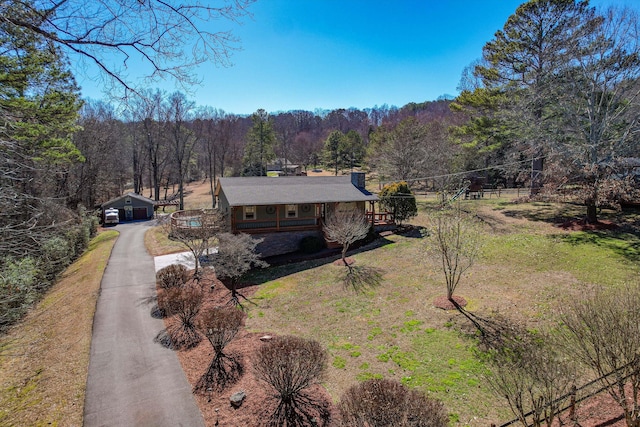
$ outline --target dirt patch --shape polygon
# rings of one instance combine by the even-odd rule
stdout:
[[[241,363],[244,372],[238,381],[220,392],[211,391],[206,394],[193,394],[207,426],[253,426],[262,425],[275,408],[272,401],[270,389],[253,375],[252,356],[263,343],[263,339],[277,335],[269,331],[261,332],[249,332],[243,328],[225,349],[225,353]],[[213,356],[213,349],[205,337],[194,349],[178,352],[178,357],[192,389],[206,370]],[[219,306],[227,305],[230,300],[230,291],[215,276],[211,271],[207,270],[200,283],[205,293],[205,301],[200,312]],[[239,287],[242,304],[252,305],[251,299],[258,285],[244,284]],[[332,402],[328,393],[322,386],[313,386],[307,396],[328,402]],[[242,390],[247,396],[241,407],[235,408],[230,404],[230,396]],[[165,319],[165,326],[169,327],[175,319]],[[335,419],[335,407],[330,409]]]

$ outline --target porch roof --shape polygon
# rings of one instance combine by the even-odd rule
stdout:
[[[378,201],[377,195],[355,186],[351,181],[351,176],[299,177],[242,177],[220,178],[216,190],[216,195],[223,192],[230,206],[270,205],[277,204],[296,204],[342,202]]]

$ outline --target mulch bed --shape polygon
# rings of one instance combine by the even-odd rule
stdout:
[[[225,353],[241,361],[243,368],[243,374],[237,382],[229,386],[221,392],[211,392],[205,395],[193,394],[207,426],[256,426],[265,425],[268,418],[275,408],[270,397],[271,391],[266,385],[255,378],[252,368],[251,358],[257,348],[263,344],[261,337],[277,335],[270,332],[252,332],[242,329],[225,349]],[[192,389],[207,369],[213,356],[213,351],[208,340],[204,338],[196,347],[185,351],[178,351],[177,355]],[[230,298],[230,290],[216,278],[212,272],[208,271],[200,282],[205,294],[205,301],[200,312],[214,307],[228,305]],[[256,292],[257,285],[243,284],[237,287],[239,291],[247,300],[241,300],[242,304],[250,305],[251,296]],[[307,395],[330,402],[332,398],[322,386],[313,386]],[[230,405],[230,396],[239,391],[246,392],[246,398],[242,405],[236,409]],[[164,318],[165,327],[169,327],[175,320],[171,318]],[[331,410],[334,420],[336,417],[336,410],[333,406]]]
[[[343,261],[341,258],[334,261],[333,264],[333,265],[340,266],[345,266],[345,261],[347,265],[351,265],[355,264],[356,260],[354,258],[350,257],[346,257],[343,263]]]
[[[606,220],[601,220],[594,223],[590,223],[583,219],[574,219],[570,220],[567,220],[557,226],[561,228],[570,231],[589,231],[610,230],[618,229],[618,225],[610,221]]]
[[[439,296],[434,299],[433,304],[436,308],[439,308],[445,310],[453,310],[457,309],[453,302],[448,299],[447,296]],[[468,304],[465,298],[455,295],[452,298],[460,307],[464,307]]]

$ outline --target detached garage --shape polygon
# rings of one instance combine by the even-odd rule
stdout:
[[[101,205],[104,221],[104,211],[112,207],[119,210],[119,221],[145,220],[153,218],[154,214],[155,202],[152,200],[143,196],[133,193],[130,193],[111,200]]]

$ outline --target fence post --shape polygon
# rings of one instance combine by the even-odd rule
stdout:
[[[571,389],[570,408],[569,413],[569,417],[571,421],[572,421],[574,426],[578,426],[579,425],[577,419],[575,405],[576,407],[576,387],[574,384]]]

